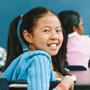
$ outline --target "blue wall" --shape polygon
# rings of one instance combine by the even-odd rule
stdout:
[[[48,8],[51,9],[57,13],[63,10],[74,10],[78,12],[79,12],[79,13],[83,19],[84,25],[84,34],[86,34],[90,35],[90,30],[89,32],[90,28],[90,0],[0,0],[0,46],[4,47],[5,49],[6,47],[8,32],[9,25],[13,18],[19,15],[21,15],[25,13],[31,9],[38,6],[43,6]]]

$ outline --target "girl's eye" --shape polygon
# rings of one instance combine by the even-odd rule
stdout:
[[[48,32],[50,31],[46,29],[45,31],[44,29],[44,32]]]
[[[62,30],[56,30],[56,32],[62,32]]]

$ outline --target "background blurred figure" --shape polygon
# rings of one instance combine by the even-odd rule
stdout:
[[[6,50],[4,48],[0,47],[0,71],[1,71],[3,66],[5,65],[6,57]]]
[[[62,44],[61,50],[60,48],[62,54],[61,59],[63,59],[67,61],[69,65],[82,65],[86,67],[87,69],[88,67],[88,62],[90,58],[90,37],[87,35],[82,35],[83,33],[83,22],[81,17],[77,12],[73,11],[67,11],[69,10],[61,12],[58,14],[60,20],[62,24],[64,36],[63,46]]]
[[[0,47],[0,75],[1,75],[2,70],[5,64],[6,58],[6,50],[4,48]]]

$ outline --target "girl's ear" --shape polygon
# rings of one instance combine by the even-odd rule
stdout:
[[[78,32],[78,28],[75,26],[73,26],[73,32]]]
[[[24,30],[23,35],[25,40],[30,43],[34,43],[33,42],[32,34],[31,34],[26,30]]]

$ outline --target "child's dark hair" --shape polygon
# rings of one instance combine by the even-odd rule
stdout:
[[[62,26],[63,34],[64,38],[63,43],[60,49],[60,60],[66,62],[66,64],[68,64],[67,59],[66,52],[67,54],[67,46],[68,38],[68,34],[73,33],[71,32],[75,32],[73,30],[73,26],[78,27],[79,25],[80,20],[80,16],[77,12],[70,10],[65,10],[67,11],[63,11],[58,14],[58,16],[61,22]]]
[[[7,48],[7,56],[6,63],[4,69],[5,70],[13,60],[21,54],[23,53],[23,48],[20,41],[18,37],[17,30],[19,21],[21,18],[21,16],[16,17],[12,22],[11,22],[8,35]],[[24,39],[23,32],[25,30],[26,30],[30,33],[33,33],[33,29],[36,24],[37,24],[37,20],[42,17],[46,14],[49,13],[53,14],[57,17],[56,13],[55,13],[47,8],[42,7],[39,7],[35,8],[28,12],[24,15],[23,14],[22,21],[20,27],[20,36],[22,41],[28,46],[30,44]]]

